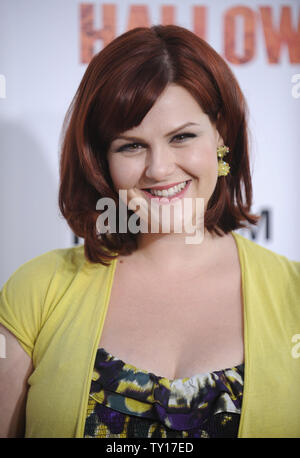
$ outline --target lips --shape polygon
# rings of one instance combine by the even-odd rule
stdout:
[[[145,188],[142,190],[147,191],[150,189],[153,190],[166,190],[182,183],[185,181],[187,182],[191,180],[182,180],[182,181],[169,184],[162,186],[154,186],[150,188]]]
[[[180,198],[185,194],[189,187],[192,180],[186,180],[188,181],[183,182],[173,183],[169,185],[162,187],[163,186],[157,187],[153,187],[147,190],[148,189],[142,189],[142,190],[148,199],[156,199],[157,202],[162,203],[167,203],[173,200]],[[169,194],[167,194],[168,190],[173,190],[171,189],[175,187],[174,186],[178,187],[179,185],[178,191],[174,191],[172,194],[172,191],[169,191]],[[181,188],[181,186],[185,182],[185,186]],[[152,193],[155,189],[156,194]],[[161,195],[157,195],[157,191],[159,194],[164,193]]]

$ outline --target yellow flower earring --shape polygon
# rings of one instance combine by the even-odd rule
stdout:
[[[223,160],[223,157],[229,152],[229,148],[226,146],[220,146],[217,148],[218,164],[218,176],[227,176],[230,171],[230,167],[228,163]]]

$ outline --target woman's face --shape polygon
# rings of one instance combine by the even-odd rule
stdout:
[[[140,125],[121,134],[112,141],[108,153],[108,162],[110,172],[116,191],[127,190],[127,205],[133,198],[143,198],[147,205],[148,217],[149,222],[151,204],[164,205],[180,204],[186,198],[203,198],[204,210],[215,188],[218,176],[217,167],[217,146],[222,145],[223,141],[215,127],[189,92],[182,87],[171,83],[164,91],[142,121]],[[165,188],[159,192],[153,188]],[[183,182],[188,182],[185,188]],[[179,183],[179,188],[173,186]],[[184,218],[183,212],[180,217]]]

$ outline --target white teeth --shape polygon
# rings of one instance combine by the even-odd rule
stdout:
[[[165,189],[161,191],[159,190],[149,190],[151,194],[157,196],[162,197],[171,197],[178,193],[180,191],[186,186],[187,182],[186,181],[182,183],[173,187],[168,189],[168,190]]]

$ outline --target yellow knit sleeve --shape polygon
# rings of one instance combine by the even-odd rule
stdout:
[[[68,283],[65,278],[69,272],[74,270],[73,265],[74,252],[78,252],[78,248],[70,248],[68,249],[57,249],[41,255],[20,266],[4,285],[0,293],[0,323],[10,331],[18,340],[20,344],[29,356],[32,357],[35,342],[52,305],[59,297],[60,293],[58,286]],[[55,288],[52,287],[54,282]]]
[[[32,357],[32,353],[35,341],[41,325],[41,318],[46,286],[45,283],[45,263],[48,259],[48,265],[51,271],[51,256],[43,255],[22,265],[8,280],[4,285],[0,294],[0,323],[10,331],[18,340],[20,344],[29,356]],[[48,283],[50,279],[48,275]]]

